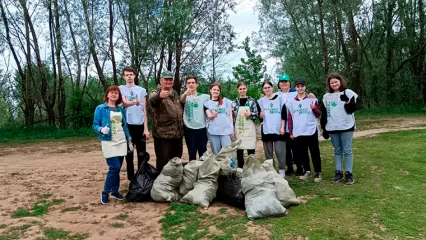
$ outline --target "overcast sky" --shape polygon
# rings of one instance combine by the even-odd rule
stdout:
[[[236,44],[240,45],[243,40],[248,36],[251,37],[253,32],[258,32],[260,27],[258,20],[258,15],[254,8],[257,1],[249,0],[240,0],[236,9],[236,13],[231,12],[230,16],[229,21],[232,24],[237,35]],[[230,60],[229,65],[234,66],[240,63],[240,57],[246,57],[244,50],[240,49],[235,49],[236,51],[228,55],[226,58]],[[275,76],[275,65],[276,61],[273,58],[267,59],[267,73],[270,75]],[[262,52],[262,57],[266,58],[267,54]],[[232,74],[232,68],[230,68],[228,73]]]

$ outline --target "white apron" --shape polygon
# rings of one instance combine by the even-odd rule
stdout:
[[[250,111],[250,108],[247,106],[239,106],[237,116],[235,124],[235,134],[236,140],[241,140],[241,144],[239,145],[238,149],[243,149],[252,150],[256,149],[256,130],[255,125],[252,119],[247,119],[244,114],[245,111]]]
[[[110,110],[111,124],[110,130],[112,135],[112,139],[109,141],[101,141],[102,147],[102,151],[104,158],[108,158],[122,156],[126,156],[127,154],[127,146],[126,139],[124,131],[122,127],[122,117],[121,112],[117,112],[111,111]]]

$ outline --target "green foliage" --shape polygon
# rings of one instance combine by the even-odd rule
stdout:
[[[266,69],[265,61],[260,54],[257,54],[257,51],[250,48],[250,38],[246,37],[242,44],[243,45],[237,48],[244,49],[247,57],[247,60],[243,58],[241,60],[242,63],[232,68],[234,77],[237,82],[245,82],[248,86],[248,91],[247,95],[253,97],[257,99],[259,95],[259,89],[263,81],[264,76]]]
[[[47,213],[50,206],[57,205],[62,203],[65,201],[62,199],[52,199],[54,200],[50,201],[43,200],[39,202],[32,207],[32,209],[19,208],[14,211],[12,215],[13,218],[18,218],[34,216],[41,216]]]
[[[65,129],[59,129],[53,126],[36,126],[28,127],[20,125],[9,125],[5,126],[0,126],[0,143],[6,143],[16,141],[46,140],[62,139],[67,138],[75,137],[86,138],[91,138],[96,137],[96,133],[94,133],[93,129],[89,128],[71,129],[73,128]]]
[[[46,238],[42,238],[42,239],[53,240],[61,239],[74,240],[80,240],[88,238],[90,236],[87,234],[82,234],[78,233],[70,235],[70,232],[59,229],[58,229],[51,227],[49,228],[45,228],[43,231],[44,235],[45,233]]]
[[[123,228],[124,227],[124,223],[122,223],[114,222],[116,223],[112,223],[111,226],[115,228]]]
[[[82,208],[79,206],[75,206],[77,207],[71,207],[62,209],[61,212],[65,212],[76,211],[80,210]]]
[[[127,214],[121,213],[123,214],[120,214],[114,217],[114,219],[119,220],[124,220],[128,218],[129,217],[128,214]]]

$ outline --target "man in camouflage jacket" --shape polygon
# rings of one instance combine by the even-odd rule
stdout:
[[[183,112],[178,93],[173,88],[173,74],[167,71],[162,73],[159,85],[150,93],[148,101],[152,109],[152,135],[154,139],[154,148],[156,156],[156,169],[160,172],[170,159],[177,157],[182,158],[183,144],[182,140],[183,136]]]

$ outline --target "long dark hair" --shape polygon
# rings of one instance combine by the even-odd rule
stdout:
[[[217,82],[213,83],[210,85],[209,91],[210,90],[214,87],[217,86],[221,92],[221,88],[220,83],[215,83]],[[223,99],[220,95],[218,98],[218,104],[219,106],[223,104]],[[210,98],[212,97],[210,92]]]

